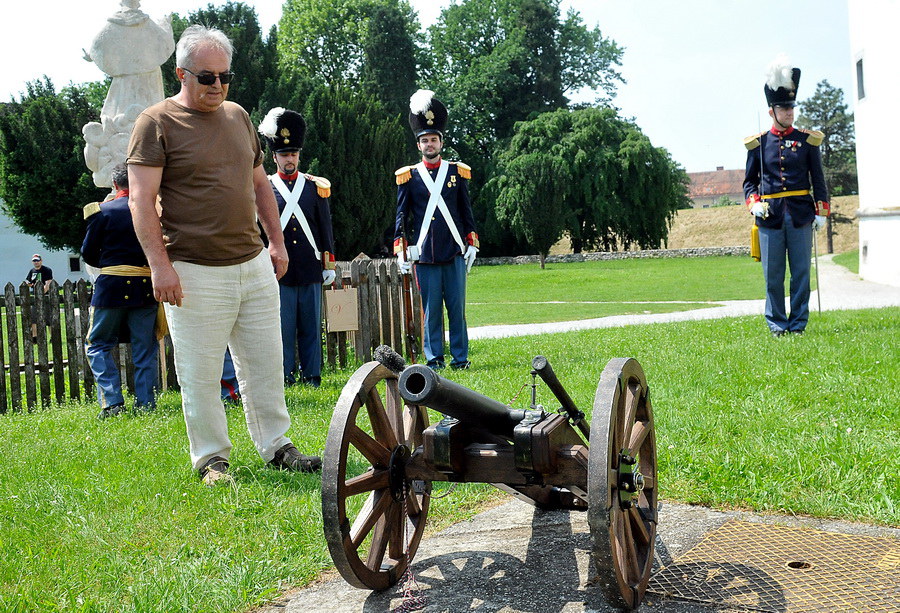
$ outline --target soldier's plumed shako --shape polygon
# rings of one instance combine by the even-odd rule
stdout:
[[[787,57],[781,54],[768,66],[764,91],[768,106],[795,106],[797,90],[799,84],[801,72],[799,68],[793,67]]]
[[[291,110],[287,110],[281,107],[275,107],[269,111],[259,126],[258,130],[264,137],[270,150],[275,153],[299,151],[303,145],[306,128],[306,124],[301,114]]]
[[[424,134],[434,133],[443,137],[448,118],[448,112],[446,106],[434,97],[434,91],[420,89],[410,97],[410,105],[409,124],[416,138]]]

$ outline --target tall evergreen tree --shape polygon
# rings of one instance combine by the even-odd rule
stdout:
[[[351,259],[361,252],[376,254],[386,247],[392,235],[396,206],[396,187],[393,180],[394,170],[405,163],[406,128],[397,117],[388,115],[382,104],[370,96],[344,87],[319,88],[310,95],[303,109],[308,126],[305,145],[301,153],[301,168],[313,174],[328,178],[332,184],[331,208],[337,257],[341,259]]]
[[[90,121],[98,121],[102,96],[97,96],[94,85],[65,87],[58,95],[49,78],[45,76],[39,80],[27,83],[23,99],[0,105],[0,196],[3,200],[4,209],[23,232],[36,236],[46,248],[78,252],[84,235],[83,206],[89,202],[102,200],[107,191],[95,186],[83,158],[84,141],[80,129]]]

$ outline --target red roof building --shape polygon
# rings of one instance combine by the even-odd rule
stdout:
[[[743,184],[745,172],[743,169],[727,170],[719,166],[715,171],[687,173],[690,180],[689,191],[689,196],[693,201],[694,208],[708,208],[720,204],[723,196],[736,203],[744,203]]]

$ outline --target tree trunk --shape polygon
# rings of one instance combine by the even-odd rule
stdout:
[[[829,254],[833,253],[833,232],[832,217],[830,214],[826,219],[826,226],[827,248],[827,253]]]
[[[545,253],[541,253],[539,254],[540,268],[543,270],[545,267],[545,261],[546,255]]]

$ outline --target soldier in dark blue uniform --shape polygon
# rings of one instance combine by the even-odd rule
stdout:
[[[440,157],[448,114],[446,107],[428,90],[420,90],[411,97],[409,121],[423,159],[418,165],[402,167],[395,172],[398,186],[398,201],[394,237],[394,248],[402,272],[409,273],[411,263],[415,263],[415,276],[423,299],[425,332],[423,345],[428,366],[437,370],[445,366],[443,339],[443,304],[448,314],[451,367],[457,369],[469,368],[467,327],[465,316],[466,275],[474,263],[479,245],[468,190],[471,168],[460,162],[448,162]]]
[[[91,323],[86,345],[86,355],[97,384],[98,399],[102,409],[98,417],[103,419],[117,415],[125,409],[119,369],[113,357],[113,351],[120,342],[130,342],[135,372],[136,409],[150,411],[155,407],[158,384],[158,346],[155,328],[159,306],[154,298],[148,263],[136,236],[128,203],[128,176],[125,164],[119,164],[113,170],[113,184],[117,192],[113,200],[101,204],[92,203],[84,207],[87,230],[81,249],[82,257],[86,263],[101,270],[94,283],[91,310]]]
[[[305,122],[299,113],[278,107],[269,111],[259,128],[260,133],[265,137],[278,169],[277,173],[269,177],[278,204],[282,229],[289,258],[288,270],[280,280],[281,324],[285,384],[290,385],[296,383],[298,367],[302,383],[318,387],[321,381],[322,353],[321,305],[323,285],[331,285],[335,279],[334,241],[329,202],[331,184],[327,179],[299,173],[298,162],[305,134]]]
[[[764,90],[773,124],[770,130],[744,139],[748,150],[744,186],[746,203],[758,226],[761,257],[766,288],[765,318],[772,335],[779,336],[788,333],[803,333],[809,316],[810,267],[813,233],[824,225],[829,209],[827,193],[819,148],[824,136],[821,132],[793,128],[794,110],[801,69],[792,67],[782,55],[770,65]],[[784,281],[786,270],[786,254],[790,269],[790,315],[785,310]]]

